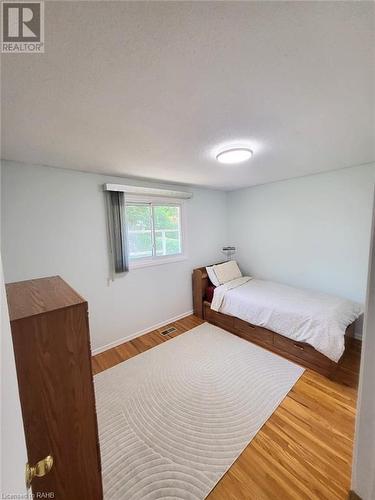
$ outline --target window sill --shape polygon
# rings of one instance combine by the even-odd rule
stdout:
[[[188,260],[186,255],[176,255],[178,256],[164,257],[160,257],[156,259],[149,259],[151,260],[146,259],[137,261],[130,262],[129,265],[129,270],[132,271],[130,270],[146,267],[155,266],[172,263]]]

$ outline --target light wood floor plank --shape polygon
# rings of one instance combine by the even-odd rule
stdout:
[[[347,351],[341,366],[332,381],[310,370],[306,371],[274,413],[208,496],[212,500],[347,500],[350,487],[351,467],[360,354],[360,342],[355,342]],[[92,358],[93,374],[98,373],[187,331],[203,323],[201,319],[191,315],[97,355]],[[175,327],[177,332],[164,336],[160,332],[168,327]]]

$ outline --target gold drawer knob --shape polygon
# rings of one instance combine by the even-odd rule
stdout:
[[[53,456],[49,455],[43,459],[37,462],[34,466],[30,466],[28,462],[26,465],[25,476],[27,489],[29,489],[32,481],[34,477],[42,477],[49,473],[53,465]]]

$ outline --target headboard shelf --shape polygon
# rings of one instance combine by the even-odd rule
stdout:
[[[206,267],[201,267],[193,270],[193,310],[195,315],[203,319],[204,315],[203,310],[203,305],[204,299],[206,295],[206,289],[211,283],[208,277]],[[209,266],[221,264],[224,262],[218,262],[220,263],[210,264]]]

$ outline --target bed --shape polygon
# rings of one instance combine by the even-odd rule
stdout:
[[[354,322],[361,312],[359,308],[349,314],[344,309],[340,310],[340,299],[337,299],[336,314],[343,315],[341,321],[348,325],[342,339],[330,339],[327,334],[322,335],[318,327],[322,326],[314,323],[315,318],[308,322],[308,328],[301,320],[299,325],[303,325],[307,328],[293,328],[293,322],[288,323],[288,316],[300,315],[305,302],[312,297],[308,305],[313,312],[316,308],[317,316],[321,313],[318,300],[312,300],[319,294],[270,282],[248,278],[239,278],[239,283],[234,285],[218,287],[215,292],[204,266],[193,270],[193,298],[194,314],[203,319],[241,337],[326,376],[332,377],[341,361],[346,347],[351,343],[354,336]],[[336,305],[335,298],[327,295],[327,302],[326,309],[327,315]],[[265,301],[272,305],[272,314],[264,306]],[[294,310],[290,310],[290,304],[295,304]],[[224,293],[218,293],[219,288],[224,289]],[[251,308],[246,306],[251,301]],[[290,314],[286,314],[288,306]],[[259,325],[266,324],[267,328]],[[263,307],[259,306],[263,300]]]

